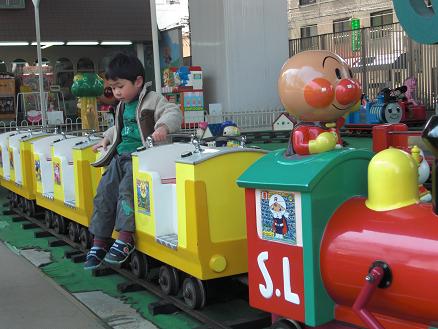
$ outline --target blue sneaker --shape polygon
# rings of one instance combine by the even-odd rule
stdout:
[[[87,270],[91,270],[96,269],[100,267],[107,252],[106,250],[100,247],[92,247],[87,254],[85,263],[84,264],[84,269]]]
[[[106,255],[104,259],[104,261],[110,264],[121,264],[127,260],[130,254],[134,251],[135,247],[135,246],[128,243],[126,243],[120,240],[116,240],[111,247],[109,251]]]

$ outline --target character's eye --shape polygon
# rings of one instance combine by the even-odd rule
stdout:
[[[349,71],[350,78],[353,78],[353,74],[350,68]]]
[[[335,70],[336,75],[338,79],[341,79],[341,73],[339,69],[337,67]]]

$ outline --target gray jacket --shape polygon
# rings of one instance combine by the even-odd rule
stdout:
[[[146,138],[153,133],[155,129],[162,125],[166,125],[170,133],[174,133],[180,129],[182,122],[182,113],[177,104],[168,102],[165,97],[153,91],[147,91],[151,84],[149,81],[144,86],[139,96],[139,100],[136,115],[142,142],[146,147]],[[115,125],[111,127],[104,132],[104,136],[110,141],[110,146],[108,146],[108,150],[102,157],[92,164],[94,167],[100,167],[108,165],[111,160],[116,153],[117,147],[121,141],[121,131],[123,124],[123,115],[124,103],[120,102],[116,108],[115,119]]]

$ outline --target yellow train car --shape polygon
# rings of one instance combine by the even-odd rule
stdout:
[[[48,134],[37,129],[37,131],[22,131],[10,132],[0,135],[1,165],[1,176],[0,180],[2,185],[11,192],[11,206],[19,208],[32,215],[35,213],[35,194],[36,188],[35,181],[32,174],[33,170],[31,159],[31,142],[42,138]]]
[[[150,256],[162,262],[159,273],[159,282],[163,291],[169,294],[177,294],[180,287],[180,276],[185,277],[182,283],[183,298],[190,307],[199,308],[205,304],[205,290],[204,281],[236,275],[247,272],[247,253],[244,191],[238,188],[235,182],[242,172],[267,152],[259,150],[238,147],[228,148],[206,148],[201,151],[194,149],[193,145],[176,143],[152,148],[133,154],[133,165],[134,201],[136,221],[136,251],[131,258],[131,268],[137,276],[143,276]]]
[[[33,143],[33,153],[34,173],[36,184],[36,200],[38,205],[46,209],[45,219],[47,227],[52,227],[60,234],[68,233],[71,240],[80,241],[84,248],[90,247],[91,237],[87,229],[90,220],[93,206],[92,202],[96,191],[98,182],[101,176],[101,170],[93,168],[90,164],[96,160],[97,154],[92,151],[92,146],[100,140],[98,138],[83,136],[68,136],[59,138],[48,137]]]

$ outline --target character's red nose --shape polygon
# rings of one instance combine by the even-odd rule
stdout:
[[[337,84],[335,94],[336,92],[336,100],[342,105],[347,105],[356,103],[360,99],[361,93],[361,88],[358,82],[352,79],[343,79]]]
[[[321,78],[316,78],[305,85],[304,90],[304,97],[307,103],[311,106],[317,108],[323,108],[331,104],[334,98],[334,88],[332,84],[327,79]]]

